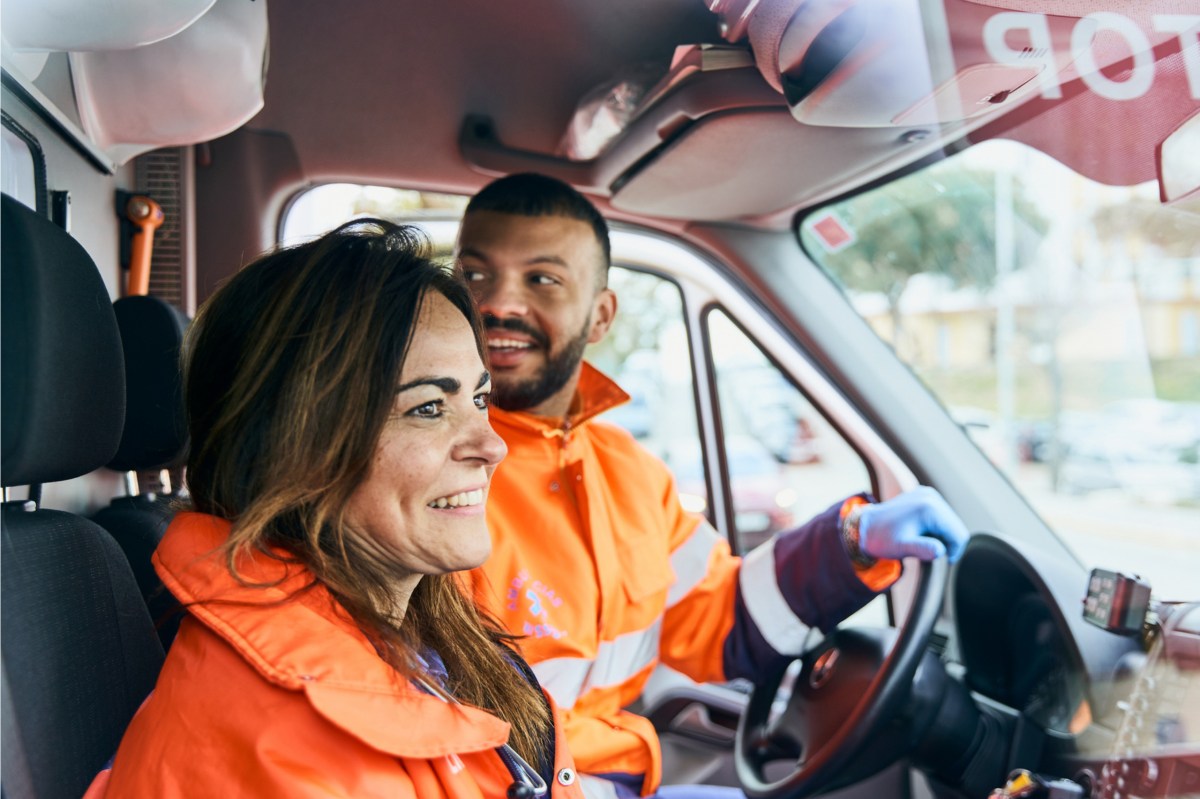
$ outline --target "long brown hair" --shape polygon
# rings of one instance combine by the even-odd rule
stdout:
[[[448,690],[459,700],[485,709],[512,724],[511,744],[534,763],[544,751],[551,722],[542,696],[510,663],[505,648],[512,639],[476,606],[459,578],[452,574],[422,577],[401,620],[389,612],[392,580],[387,568],[362,554],[346,523],[347,501],[365,478],[391,407],[422,299],[432,290],[444,295],[472,323],[482,359],[483,347],[478,318],[468,290],[458,279],[428,259],[428,246],[417,231],[378,220],[356,220],[312,242],[275,251],[246,266],[207,301],[191,327],[184,351],[185,391],[192,448],[186,477],[194,509],[234,522],[225,550],[230,571],[240,579],[235,561],[250,550],[270,555],[280,549],[312,571],[316,582],[325,586],[402,677],[413,677],[415,656],[428,648],[440,654],[449,675]]]

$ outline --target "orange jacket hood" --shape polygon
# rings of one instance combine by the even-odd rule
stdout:
[[[234,647],[265,679],[281,687],[304,692],[316,710],[327,719],[373,747],[399,757],[427,757],[497,748],[508,739],[509,724],[476,708],[448,705],[398,677],[321,585],[304,590],[312,575],[299,565],[264,556],[240,559],[236,566],[248,585],[239,584],[229,572],[221,546],[229,536],[230,522],[211,516],[185,512],[171,525],[176,534],[166,536],[153,559],[165,586],[197,617]],[[420,717],[422,725],[395,724],[397,717]],[[336,659],[329,657],[331,636],[341,640]]]
[[[298,798],[479,799],[503,795],[515,778],[497,750],[507,739],[510,725],[482,710],[447,703],[420,690],[386,664],[332,596],[303,566],[258,551],[237,560],[238,579],[232,576],[221,548],[231,531],[228,521],[188,512],[175,519],[153,559],[164,584],[188,609],[153,693],[130,723],[110,769],[97,776],[86,799],[110,796],[179,799],[191,796],[286,796]],[[582,795],[557,715],[551,798],[572,799]]]

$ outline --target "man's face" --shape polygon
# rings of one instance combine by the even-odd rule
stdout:
[[[492,402],[501,408],[527,411],[546,416],[565,416],[575,391],[584,347],[604,338],[616,310],[616,296],[608,289],[597,289],[598,271],[603,268],[603,253],[590,224],[562,216],[531,217],[490,211],[475,211],[464,218],[459,237],[459,265],[484,317],[493,387]]]

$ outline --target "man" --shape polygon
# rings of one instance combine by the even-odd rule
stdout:
[[[472,575],[477,593],[511,632],[523,636],[521,647],[542,683],[563,710],[566,733],[589,796],[653,795],[660,781],[660,751],[651,722],[621,709],[638,697],[653,667],[662,662],[699,681],[752,678],[782,654],[798,654],[808,628],[829,629],[896,580],[900,557],[958,556],[968,536],[964,526],[935,491],[921,489],[874,506],[855,496],[739,560],[707,522],[682,510],[668,469],[624,431],[593,418],[629,397],[582,359],[585,346],[603,340],[617,311],[617,296],[606,286],[610,256],[607,224],[589,201],[563,182],[527,173],[500,179],[481,190],[468,204],[458,241],[458,262],[484,316],[493,387],[491,423],[508,445],[508,458],[493,476],[486,515],[495,546],[490,560]]]

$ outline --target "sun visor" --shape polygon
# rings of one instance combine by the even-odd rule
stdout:
[[[1107,12],[1086,14],[1085,4],[1076,4],[1061,15],[1030,10],[1042,4],[1011,0],[933,5],[916,0],[789,0],[772,5],[764,23],[755,25],[762,9],[753,9],[749,29],[758,64],[768,81],[782,91],[795,118],[803,124],[836,127],[903,127],[952,123],[997,116],[1034,97],[1059,98],[1062,85],[1081,78],[1095,91],[1114,96],[1136,90],[1155,48],[1177,35],[1173,28],[1157,28],[1139,17]],[[1132,58],[1137,71],[1136,80],[1120,81],[1101,71]],[[779,12],[794,9],[789,18]]]
[[[70,53],[72,78],[82,124],[87,134],[119,163],[152,149],[211,140],[239,128],[262,108],[267,54],[267,13],[265,1],[218,0],[209,11],[177,35],[136,49],[108,52]]]
[[[619,210],[676,219],[722,221],[768,214],[838,193],[847,185],[876,176],[920,155],[919,149],[930,142],[907,142],[887,128],[840,129],[798,125],[785,108],[734,111],[709,115],[689,126],[655,157],[622,182],[612,196],[611,204]],[[805,157],[815,151],[823,154],[821,158]]]
[[[781,87],[795,118],[804,124],[837,127],[899,127],[957,122],[1008,109],[1035,90],[1035,79],[1044,67],[1041,63],[996,63],[982,51],[982,40],[973,48],[979,56],[964,59],[964,43],[947,41],[929,13],[923,14],[919,0],[819,0],[801,5],[788,22],[779,40],[777,61]],[[979,25],[966,27],[981,32],[988,12],[980,11]]]

